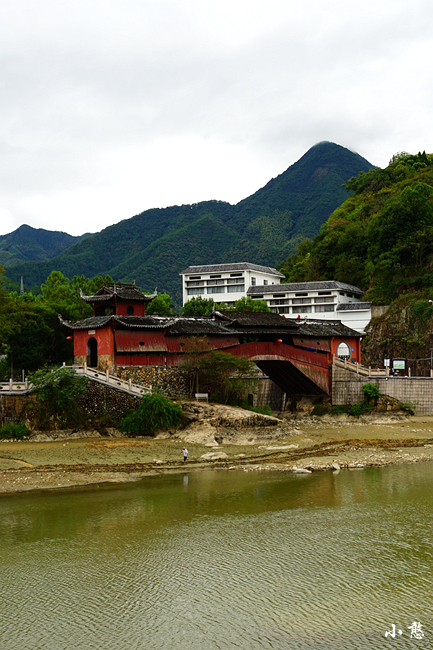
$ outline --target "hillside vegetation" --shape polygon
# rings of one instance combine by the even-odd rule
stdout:
[[[109,274],[115,281],[135,282],[142,290],[168,292],[179,306],[181,302],[181,285],[179,273],[190,265],[245,261],[272,266],[279,264],[291,253],[304,238],[314,236],[332,211],[346,199],[347,193],[342,184],[361,171],[367,172],[373,166],[360,156],[336,144],[325,142],[314,146],[296,163],[251,196],[235,205],[220,201],[208,201],[190,205],[174,206],[163,209],[152,209],[118,223],[75,244],[50,260],[16,265],[7,270],[8,279],[18,282],[22,274],[26,289],[37,290],[53,270],[61,271],[68,278],[83,274],[87,277]]]
[[[385,169],[378,168],[351,178],[345,186],[354,193],[332,213],[319,234],[312,240],[303,241],[296,253],[290,256],[280,267],[289,282],[296,281],[334,279],[356,285],[365,290],[364,299],[380,305],[390,305],[388,312],[373,322],[368,336],[363,342],[363,362],[373,365],[381,364],[384,357],[405,357],[413,360],[412,366],[423,365],[420,360],[424,358],[424,371],[430,364],[430,349],[432,345],[433,306],[429,300],[433,300],[433,156],[424,152],[413,155],[404,153],[396,154]]]
[[[377,168],[349,180],[346,187],[355,193],[332,213],[320,232],[313,241],[304,241],[295,255],[290,256],[280,268],[286,275],[288,281],[334,279],[356,285],[366,290],[365,298],[377,304],[386,304],[400,295],[409,291],[433,288],[433,156],[420,153],[414,156],[406,154],[396,155],[386,169]]]
[[[6,268],[29,261],[39,262],[48,260],[58,255],[71,246],[90,235],[88,233],[81,236],[73,236],[64,232],[52,231],[41,229],[36,229],[27,225],[23,225],[11,233],[0,236],[0,263]]]

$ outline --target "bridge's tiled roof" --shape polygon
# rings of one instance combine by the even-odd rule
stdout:
[[[65,321],[59,316],[61,323],[70,329],[75,330],[95,329],[103,327],[111,322],[118,327],[130,329],[155,330],[165,330],[167,334],[180,335],[216,335],[223,336],[243,334],[261,334],[284,335],[332,337],[337,336],[354,336],[358,337],[362,335],[338,321],[288,319],[276,313],[235,312],[222,311],[216,312],[209,318],[174,316],[126,316],[112,315],[86,318],[80,321]]]
[[[91,317],[78,321],[69,321],[65,320],[64,321],[60,314],[59,317],[61,324],[73,330],[90,329],[95,329],[106,326],[111,320],[112,318],[111,314],[107,316]]]
[[[293,319],[288,319],[276,313],[270,312],[236,312],[228,310],[215,311],[213,316],[217,319],[229,322],[235,327],[262,327],[282,329],[298,329],[298,323]]]
[[[72,330],[77,330],[94,329],[106,326],[109,322],[128,329],[155,330],[165,330],[169,333],[173,334],[198,335],[232,335],[237,333],[232,328],[228,329],[228,323],[219,322],[206,318],[170,316],[158,316],[154,315],[148,316],[107,315],[109,316],[92,317],[78,321],[65,321],[60,317],[61,323]]]
[[[298,336],[303,334],[307,336],[333,337],[335,336],[342,337],[362,337],[363,335],[347,326],[340,321],[316,320],[309,320],[301,321],[297,334]]]

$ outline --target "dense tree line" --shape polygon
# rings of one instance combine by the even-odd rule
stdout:
[[[58,271],[53,271],[42,286],[40,294],[7,292],[4,288],[5,269],[0,266],[0,378],[4,380],[12,373],[19,378],[23,369],[26,373],[47,365],[58,365],[64,361],[70,363],[73,359],[73,344],[67,337],[67,333],[60,323],[59,314],[65,319],[76,320],[93,315],[93,309],[80,298],[80,289],[84,294],[91,295],[101,288],[104,281],[111,281],[111,278],[96,277],[89,279],[76,275],[71,281]]]

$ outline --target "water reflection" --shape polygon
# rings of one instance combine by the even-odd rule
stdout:
[[[139,483],[68,492],[10,496],[0,499],[1,574],[3,579],[1,648],[86,648],[301,648],[384,648],[390,645],[384,634],[393,622],[407,628],[415,619],[423,622],[433,648],[432,613],[433,517],[429,503],[433,480],[433,468],[428,464],[296,476],[282,473],[208,471],[147,478]]]

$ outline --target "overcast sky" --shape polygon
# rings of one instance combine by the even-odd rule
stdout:
[[[299,159],[312,146],[323,139],[335,142],[359,153],[375,165],[385,166],[396,151],[433,151],[433,87],[432,83],[433,7],[430,0],[365,0],[356,3],[345,0],[136,0],[16,0],[0,3],[0,234],[11,232],[22,224],[74,234],[91,233],[150,208],[217,199],[235,203],[254,192]]]

